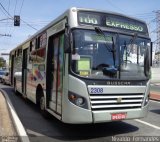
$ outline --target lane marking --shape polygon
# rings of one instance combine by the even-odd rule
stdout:
[[[8,105],[10,109],[12,116],[17,128],[18,133],[20,134],[20,138],[21,138],[23,142],[30,142],[30,141],[23,126],[16,113],[8,101]]]
[[[154,125],[144,121],[137,119],[134,120],[136,121],[146,125],[154,128],[160,130],[160,127]]]
[[[46,136],[44,135],[39,133],[31,130],[30,129],[26,129],[27,133],[30,134],[37,136]]]
[[[5,90],[4,92],[1,88],[0,91],[2,93],[3,93],[4,96],[8,105],[10,113],[11,113],[15,126],[19,136],[20,136],[21,141],[24,142],[30,142],[29,138],[22,123],[21,122],[15,110],[9,97],[8,96],[7,94],[6,96]]]

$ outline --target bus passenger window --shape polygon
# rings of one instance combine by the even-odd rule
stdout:
[[[43,49],[38,49],[37,52],[37,62],[43,62],[45,59],[46,48],[41,48]]]

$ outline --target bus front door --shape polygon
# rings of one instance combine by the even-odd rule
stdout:
[[[63,52],[64,38],[64,34],[60,34],[56,36],[51,36],[49,39],[48,53],[47,56],[47,64],[46,81],[46,85],[47,103],[48,101],[47,106],[57,114],[61,115],[62,109],[62,102],[63,78]]]

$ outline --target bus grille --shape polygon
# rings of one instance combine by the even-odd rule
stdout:
[[[90,94],[91,105],[91,109],[94,111],[97,110],[95,111],[102,110],[118,110],[127,109],[140,108],[142,107],[142,103],[143,101],[144,95],[143,93],[139,94],[140,93],[136,93],[132,94]]]

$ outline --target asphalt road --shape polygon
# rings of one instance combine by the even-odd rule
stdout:
[[[87,142],[95,142],[122,141],[120,140],[127,141],[138,141],[141,137],[139,136],[145,136],[147,137],[142,137],[143,141],[149,138],[155,141],[160,141],[160,127],[160,102],[150,101],[150,106],[148,114],[148,116],[142,119],[128,120],[117,122],[111,122],[103,124],[81,125],[74,125],[64,124],[52,117],[50,119],[46,119],[41,115],[39,110],[36,105],[29,101],[24,100],[20,95],[15,95],[12,87],[0,85],[0,89],[1,87],[6,93],[10,99],[21,121],[25,128],[27,133],[29,136],[31,142],[45,142],[45,141],[49,142],[51,141],[56,142],[63,141],[68,142],[66,141]]]

